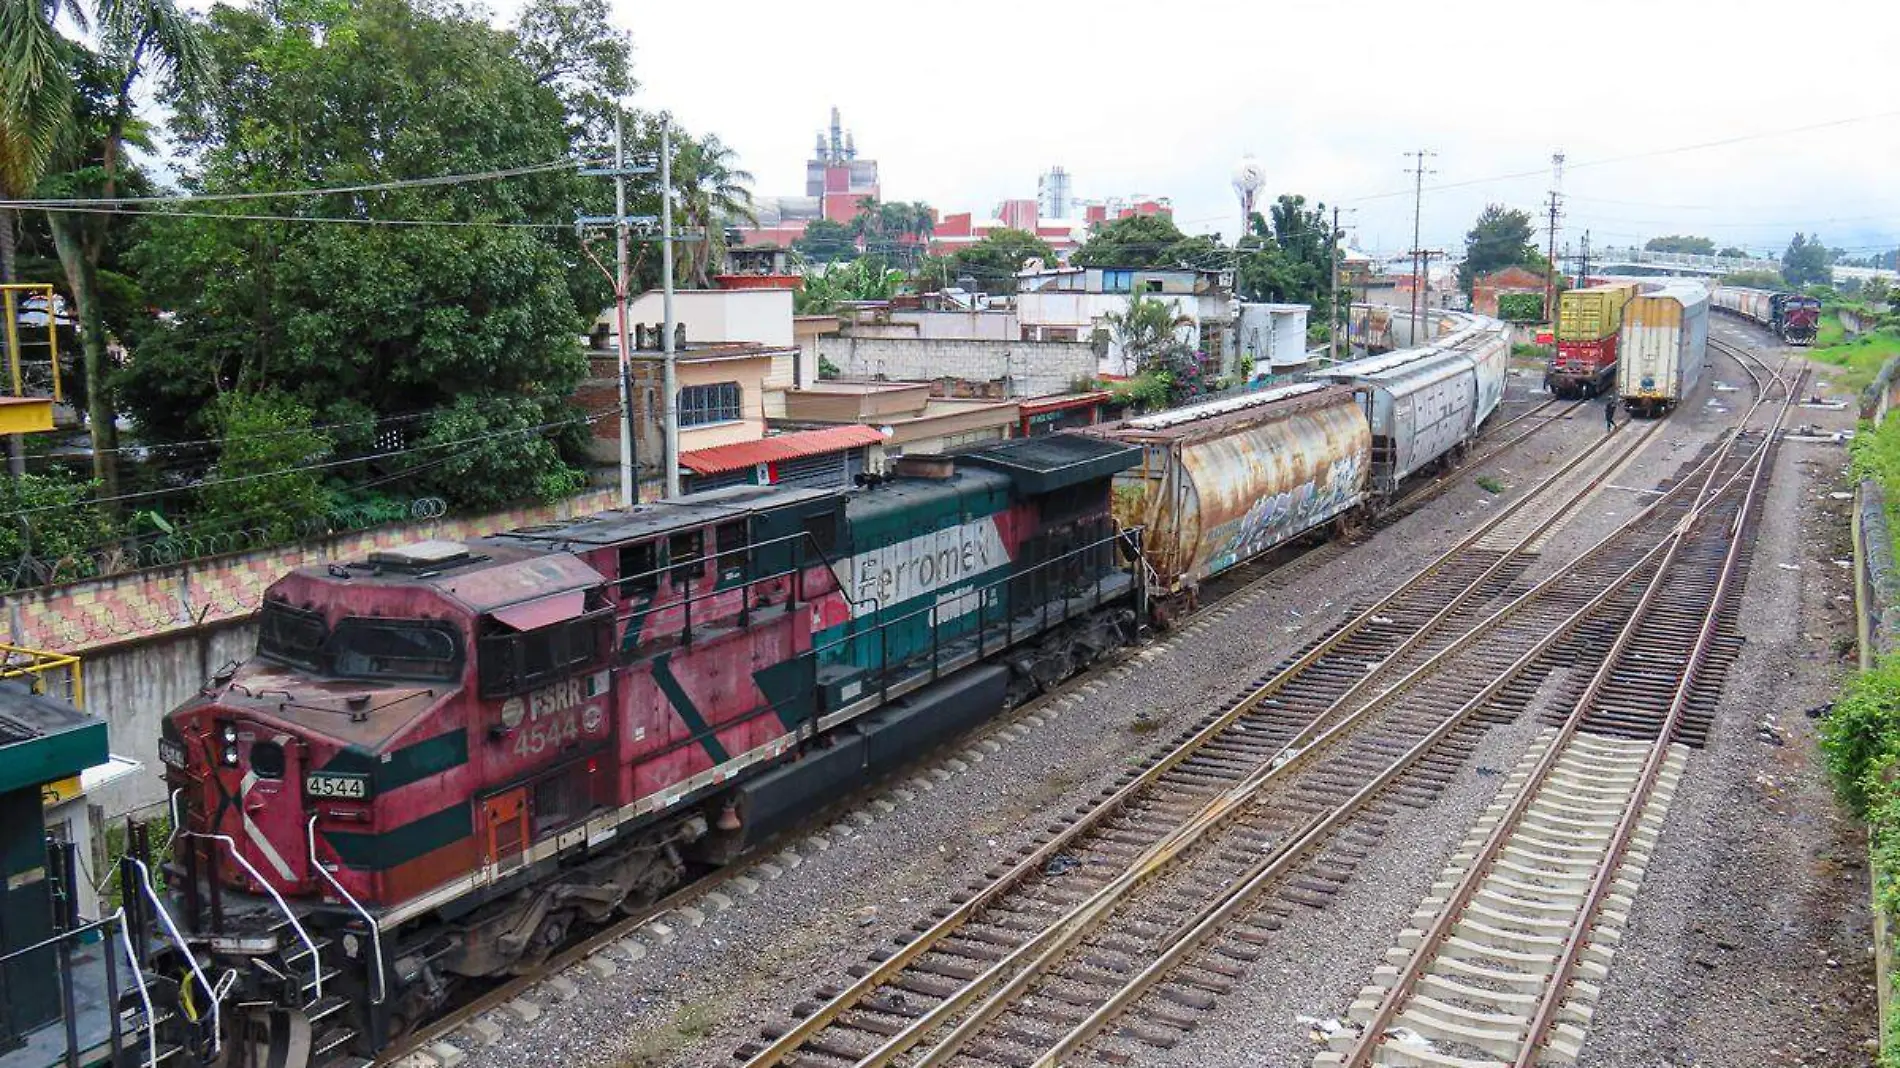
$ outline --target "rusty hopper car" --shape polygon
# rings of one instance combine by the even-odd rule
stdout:
[[[1378,497],[1391,496],[1406,477],[1460,454],[1482,421],[1500,404],[1508,349],[1502,330],[1476,325],[1459,331],[1430,346],[1405,350],[1343,363],[1321,373],[1327,380],[1353,387],[1361,395],[1372,439],[1370,491]]]
[[[1625,305],[1639,291],[1635,283],[1606,283],[1563,293],[1560,298],[1556,337],[1556,351],[1551,360],[1549,383],[1552,392],[1561,397],[1595,396],[1614,383],[1618,341]]]
[[[1139,526],[1157,595],[1191,598],[1196,588],[1211,576],[1329,522],[1359,505],[1365,494],[1370,441],[1364,417],[1352,390],[1308,382],[1136,418],[1103,430],[1112,438],[1142,448],[1142,463],[1115,476],[1115,515],[1126,526]]]
[[[1654,291],[1634,297],[1626,307],[1619,347],[1618,392],[1625,406],[1635,414],[1654,417],[1665,413],[1686,399],[1697,383],[1705,359],[1710,309],[1710,292],[1702,282],[1671,282]]]
[[[1115,441],[1064,434],[990,445],[956,457],[907,458],[895,476],[853,491],[735,486],[462,543],[428,542],[289,573],[265,593],[257,657],[223,671],[164,721],[159,745],[178,831],[169,878],[179,931],[219,981],[222,1017],[204,996],[169,1023],[179,1044],[204,1050],[222,1018],[226,1038],[265,1033],[276,1049],[301,1048],[315,1065],[377,1054],[469,979],[527,970],[560,946],[572,928],[650,903],[697,865],[716,864],[801,815],[911,759],[1025,692],[1085,665],[1124,637],[1143,596],[1128,566],[1139,538],[1113,529],[1110,479],[1140,455]]]

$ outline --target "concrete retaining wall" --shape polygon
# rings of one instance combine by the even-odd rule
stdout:
[[[917,339],[826,336],[817,339],[817,355],[837,366],[844,377],[881,377],[893,380],[927,381],[948,377],[987,382],[1010,378],[1013,396],[1032,396],[1068,392],[1075,382],[1097,377],[1097,356],[1087,342],[1044,341],[1040,342],[956,339]]]
[[[1860,417],[1879,425],[1896,406],[1900,406],[1900,356],[1889,359],[1881,368],[1876,377],[1862,392],[1860,400]]]
[[[1856,496],[1852,529],[1855,558],[1856,594],[1860,663],[1863,670],[1870,668],[1880,659],[1893,653],[1900,633],[1900,571],[1896,571],[1891,533],[1885,508],[1884,491],[1877,481],[1868,478],[1859,484]]]

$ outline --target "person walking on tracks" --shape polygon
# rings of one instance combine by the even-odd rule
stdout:
[[[1612,395],[1606,402],[1605,406],[1606,434],[1615,430],[1618,399]]]

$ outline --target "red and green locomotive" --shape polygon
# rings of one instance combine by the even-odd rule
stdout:
[[[319,1063],[374,1054],[443,1002],[459,980],[517,972],[539,961],[575,927],[646,905],[702,865],[713,865],[1124,642],[1141,609],[1137,533],[1117,533],[1110,515],[1110,478],[1137,461],[1137,451],[1101,438],[1063,435],[1005,442],[952,457],[907,458],[892,476],[849,491],[732,487],[461,543],[429,542],[285,575],[266,594],[256,657],[222,674],[164,722],[161,748],[177,824],[169,879],[185,943],[238,976],[222,994],[224,1038],[279,1064]],[[184,1036],[207,1044],[206,991],[195,991],[197,1034]]]

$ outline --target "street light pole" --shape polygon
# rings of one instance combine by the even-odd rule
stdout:
[[[677,380],[674,301],[673,196],[671,175],[670,119],[662,117],[661,122],[660,171],[662,205],[663,339],[663,419],[665,495],[670,498],[680,495],[678,432],[679,387]]]

